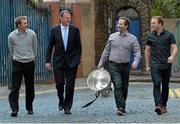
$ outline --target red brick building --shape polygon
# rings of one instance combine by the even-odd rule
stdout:
[[[145,67],[144,53],[146,36],[149,31],[150,10],[151,4],[151,0],[61,0],[58,2],[54,2],[46,3],[44,4],[49,4],[51,7],[52,25],[58,24],[59,22],[59,9],[62,7],[67,7],[71,9],[73,14],[73,24],[79,28],[81,32],[81,39],[83,48],[82,61],[81,65],[79,67],[78,73],[78,77],[83,77],[87,76],[92,69],[98,64],[99,59],[108,37],[110,33],[115,32],[116,30],[116,22],[120,15],[121,16],[125,16],[129,17],[132,22],[132,32],[136,33],[135,34],[138,38],[141,48],[142,54],[142,58],[141,63],[139,66],[139,70],[143,71]],[[133,31],[135,29],[137,30]]]

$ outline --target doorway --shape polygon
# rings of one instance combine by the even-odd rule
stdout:
[[[121,8],[117,14],[116,18],[115,31],[118,31],[117,26],[119,18],[120,17],[124,16],[129,18],[130,20],[130,25],[128,29],[129,32],[135,36],[136,36],[137,39],[139,44],[141,44],[141,34],[140,25],[140,21],[139,16],[136,10],[132,8],[128,7],[123,7],[125,8]],[[135,51],[131,50],[130,61],[130,63],[131,65],[134,59],[134,52]],[[137,69],[140,70],[141,68],[141,60],[140,62]]]

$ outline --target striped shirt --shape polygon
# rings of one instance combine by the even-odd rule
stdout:
[[[140,47],[136,37],[128,32],[126,33],[114,32],[116,33],[111,34],[108,40],[105,48],[101,56],[99,63],[100,66],[104,64],[104,62],[108,60],[117,63],[129,63],[130,61],[130,57],[131,49],[135,50],[134,51],[134,55],[135,55],[133,63],[137,67],[138,63],[139,64],[141,56]]]
[[[9,34],[8,39],[8,45],[10,53],[11,57],[12,55],[13,60],[14,60],[24,63],[29,62],[35,59],[35,57],[37,53],[37,38],[35,32],[29,29],[28,29],[24,32],[17,31],[19,30],[17,29],[15,30]]]

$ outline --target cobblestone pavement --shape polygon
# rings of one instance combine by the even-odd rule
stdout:
[[[89,90],[87,87],[77,87],[75,91],[74,102],[72,110],[72,115],[64,115],[63,111],[59,112],[57,107],[58,101],[55,88],[51,85],[42,86],[45,88],[39,88],[40,86],[36,86],[36,95],[34,103],[34,115],[28,115],[25,109],[24,96],[23,90],[19,99],[20,109],[17,118],[10,117],[11,111],[9,107],[7,95],[0,97],[0,123],[180,123],[180,99],[179,92],[180,84],[176,83],[170,85],[170,95],[168,103],[168,113],[161,115],[157,115],[154,111],[154,103],[152,93],[152,83],[130,83],[128,96],[127,103],[127,112],[125,116],[120,116],[116,115],[116,109],[115,105],[114,96],[106,98],[101,97],[96,100],[92,105],[86,108],[80,108],[84,105],[95,98],[94,91]]]

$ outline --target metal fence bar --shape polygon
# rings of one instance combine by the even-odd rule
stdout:
[[[2,86],[7,84],[5,83],[10,81],[9,68],[8,62],[9,60],[8,51],[7,47],[4,46],[7,46],[7,36],[10,32],[10,28],[9,26],[10,20],[6,17],[10,17],[10,6],[6,6],[8,5],[10,1],[8,0],[6,1],[1,1],[0,6],[0,11],[3,11],[0,14],[1,18],[0,19],[0,37],[1,41],[0,50],[0,77],[1,83],[0,85]]]
[[[38,53],[35,61],[36,63],[35,78],[35,82],[38,83],[42,82],[46,82],[51,79],[52,75],[52,71],[47,71],[44,66],[45,62],[45,57],[49,35],[50,30],[51,26],[50,15],[50,11],[48,6],[46,6],[42,9],[37,7],[31,3],[26,1],[27,0],[0,0],[0,16],[2,17],[6,16],[6,21],[5,18],[0,18],[0,86],[10,85],[11,81],[11,70],[12,72],[11,61],[8,51],[7,38],[10,32],[14,30],[15,29],[14,24],[14,18],[18,16],[28,16],[29,28],[35,31],[37,35],[38,41]]]

